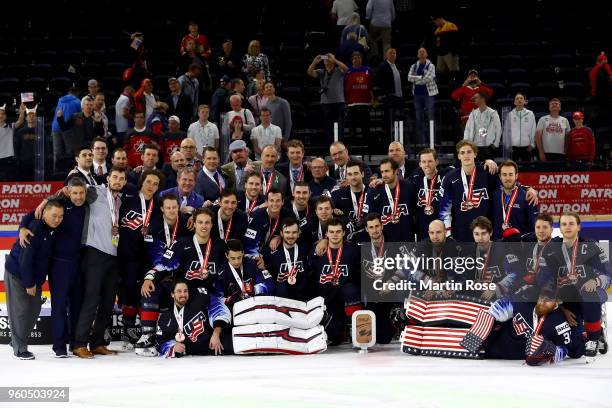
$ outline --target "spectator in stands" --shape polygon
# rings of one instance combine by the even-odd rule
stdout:
[[[257,79],[253,82],[255,85],[255,93],[248,97],[248,103],[251,108],[256,124],[260,124],[260,112],[262,108],[266,107],[268,100],[264,94],[265,80],[261,79]]]
[[[177,78],[171,77],[173,78],[168,79],[168,85],[170,92],[169,96],[167,98],[166,102],[168,106],[167,114],[170,116],[175,116],[179,118],[182,130],[186,130],[188,125],[192,122],[196,115],[194,115],[194,106],[192,101],[186,94],[182,92],[180,83]]]
[[[116,168],[121,169],[126,171],[126,173],[130,171],[128,164],[127,153],[123,148],[119,147],[113,151],[113,154],[111,160],[111,164],[112,164],[111,168]]]
[[[249,159],[249,150],[244,140],[234,140],[229,144],[230,157],[230,161],[222,166],[221,169],[229,178],[233,183],[237,191],[244,191],[246,179],[248,174],[254,171],[259,172],[259,164],[256,163]]]
[[[280,154],[281,149],[282,135],[280,127],[277,126],[271,123],[271,111],[267,108],[263,108],[261,112],[261,124],[253,128],[250,138],[255,155],[255,160],[261,160],[261,155],[264,147],[270,145],[274,145]]]
[[[221,114],[224,110],[226,100],[229,95],[229,91],[231,87],[231,81],[229,76],[225,75],[220,79],[220,86],[214,92],[211,98],[210,112],[210,116],[212,120],[215,124],[221,124]]]
[[[261,46],[259,40],[252,40],[249,44],[247,52],[243,58],[242,65],[242,70],[249,81],[253,79],[256,73],[261,69],[263,69],[265,73],[265,78],[268,82],[270,79],[270,69],[267,55],[261,52]]]
[[[156,103],[159,98],[153,94],[153,82],[147,78],[142,80],[140,88],[135,92],[134,96],[135,110],[145,112],[145,122],[153,112]]]
[[[197,172],[193,167],[186,167],[179,169],[177,175],[178,179],[176,187],[170,188],[161,192],[159,197],[163,197],[167,194],[172,194],[179,198],[180,206],[180,212],[184,214],[191,214],[196,208],[200,208],[204,203],[204,199],[201,195],[196,193],[194,190],[196,183],[196,174]]]
[[[155,140],[153,133],[145,126],[145,116],[144,112],[138,111],[134,114],[134,128],[129,130],[126,135],[126,142],[124,146],[128,159],[128,163],[131,168],[136,168],[142,164],[141,154],[143,153],[144,146],[151,143]]]
[[[359,13],[355,12],[351,16],[345,28],[343,29],[340,40],[340,46],[343,46],[345,42],[353,40],[363,47],[364,51],[367,51],[369,48],[369,35],[368,31],[365,26],[362,26]],[[355,36],[350,36],[351,32],[355,34]]]
[[[265,71],[261,68],[255,75],[255,77],[247,84],[246,89],[246,95],[249,100],[251,96],[257,93],[257,88],[256,90],[257,84],[262,81],[264,85],[265,83]]]
[[[242,140],[247,142],[247,136],[244,130],[244,121],[242,117],[238,115],[234,116],[229,124],[230,131],[229,144],[235,140]]]
[[[199,103],[199,92],[200,84],[198,80],[202,70],[200,65],[196,64],[191,64],[189,67],[187,72],[179,77],[178,81],[181,87],[181,93],[187,96],[191,102],[193,107],[193,117],[197,116],[197,107]]]
[[[109,121],[107,116],[105,112],[105,96],[103,92],[98,92],[94,99],[93,108],[94,112],[99,113],[101,117],[104,131],[104,137],[106,138],[110,136],[109,125]]]
[[[609,114],[612,112],[612,69],[608,63],[608,59],[605,53],[601,52],[597,57],[595,66],[591,70],[589,74],[590,86],[590,94],[593,101],[598,107],[596,118],[598,126],[607,126],[612,127],[612,115]]]
[[[462,85],[451,93],[451,98],[456,101],[460,102],[461,123],[465,126],[466,123],[470,114],[476,107],[473,98],[476,93],[481,92],[486,93],[489,98],[493,95],[493,90],[485,85],[480,79],[478,75],[478,71],[474,69],[470,69],[466,79]]]
[[[229,137],[231,131],[229,123],[230,124],[235,116],[240,116],[243,121],[243,129],[245,133],[249,136],[251,131],[255,125],[255,121],[253,115],[249,109],[242,107],[242,96],[236,95],[231,95],[229,99],[231,108],[225,115],[223,121],[222,134]]]
[[[231,78],[236,78],[241,75],[240,66],[240,58],[237,53],[233,50],[233,43],[231,39],[227,38],[222,41],[222,48],[221,52],[217,58],[218,78],[226,75]]]
[[[495,158],[495,151],[499,146],[501,138],[501,123],[497,111],[487,106],[488,95],[484,92],[479,92],[474,97],[474,102],[477,108],[470,113],[464,132],[464,139],[472,141],[478,148],[478,158],[482,161]]]
[[[388,50],[391,46],[391,27],[396,15],[393,0],[368,0],[366,7],[366,17],[370,22],[369,32],[370,38],[371,56],[377,58],[381,58],[379,51],[378,40],[382,41],[382,50]]]
[[[357,128],[361,128],[361,132],[363,140],[369,140],[370,116],[371,107],[374,101],[373,86],[373,80],[372,75],[369,69],[366,65],[362,65],[362,54],[358,52],[354,52],[352,56],[352,65],[347,71],[345,77],[345,98],[348,109],[348,116],[350,123],[349,129],[351,137],[356,137]]]
[[[240,97],[240,104],[242,108],[250,108],[248,100],[245,95],[245,86],[243,80],[239,78],[235,78],[231,80],[231,89],[228,94],[225,104],[225,110],[228,111],[232,109],[230,101],[231,96],[236,95]]]
[[[568,134],[566,138],[565,153],[568,162],[584,162],[592,164],[594,160],[596,151],[596,145],[594,136],[592,130],[588,127],[584,126],[584,116],[583,112],[577,111],[573,113],[572,118],[575,126]],[[573,163],[575,167],[577,163]]]
[[[107,161],[108,157],[108,145],[106,139],[98,137],[93,140],[91,147],[93,154],[93,164],[92,172],[96,180],[97,184],[105,184],[107,174],[111,167],[111,164]]]
[[[543,162],[548,161],[565,162],[565,139],[570,130],[570,125],[568,120],[564,117],[560,116],[561,106],[560,100],[556,98],[552,98],[549,102],[549,110],[550,114],[540,118],[537,124],[535,140],[538,151],[539,159]]]
[[[400,118],[402,114],[403,102],[403,96],[401,74],[399,69],[396,65],[397,55],[397,50],[394,48],[388,48],[385,52],[385,59],[380,65],[377,71],[377,84],[382,95],[383,117],[383,128],[387,136],[391,138],[393,131],[393,123],[396,118]]]
[[[186,163],[185,156],[180,151],[176,151],[172,153],[168,162],[163,165],[162,172],[165,177],[165,187],[170,188],[177,187],[177,183],[178,173],[181,169],[185,167]]]
[[[307,74],[314,78],[318,78],[320,83],[320,89],[319,89],[323,123],[323,131],[328,142],[333,141],[334,129],[334,123],[338,123],[338,131],[340,136],[344,126],[344,112],[345,108],[344,87],[344,75],[348,71],[348,67],[342,62],[336,59],[333,54],[329,53],[324,55],[317,55],[313,60],[307,70]],[[316,69],[315,68],[322,60],[325,67]]]
[[[135,167],[128,173],[127,177],[127,181],[137,186],[142,173],[147,170],[155,170],[161,156],[159,147],[155,144],[151,143],[143,146],[141,155],[140,156],[140,165]]]
[[[429,122],[434,120],[435,106],[435,96],[438,92],[435,75],[435,66],[428,58],[427,49],[420,47],[417,53],[418,61],[411,66],[408,76],[408,81],[412,83],[412,91],[414,98],[414,105],[416,120],[416,129],[417,143],[422,144],[426,144],[428,139],[428,135],[427,131]]]
[[[360,52],[363,57],[363,64],[367,66],[367,48],[358,42],[358,38],[356,33],[351,32],[347,34],[347,40],[340,45],[337,51],[336,55],[338,56],[337,59],[341,61],[348,66],[352,64],[351,60],[353,52]]]
[[[160,145],[163,151],[163,162],[168,163],[173,153],[180,150],[180,145],[181,141],[187,137],[187,133],[180,129],[180,118],[173,115],[168,118],[168,130],[162,134],[160,141]]]
[[[17,163],[17,171],[16,175],[19,181],[33,181],[35,172],[36,135],[37,125],[37,118],[36,107],[31,109],[25,108],[25,125],[15,130],[13,139],[14,145],[14,153]]]
[[[514,102],[515,108],[509,113],[506,121],[505,121],[503,134],[504,140],[510,139],[510,143],[505,143],[506,146],[512,146],[512,160],[516,162],[527,162],[531,160],[535,145],[536,122],[533,112],[524,107],[527,102],[523,93],[519,92],[515,95]]]
[[[292,127],[292,123],[291,110],[288,101],[281,97],[276,96],[276,92],[274,84],[270,81],[265,83],[264,90],[264,94],[268,100],[266,107],[270,110],[272,123],[280,127],[283,137],[283,143],[287,142],[290,138]]]
[[[126,69],[123,74],[123,78],[124,83],[133,85],[135,87],[142,82],[145,78],[149,77],[149,64],[147,60],[148,56],[148,51],[144,43],[144,35],[140,32],[135,32],[130,35],[131,42],[129,47],[136,52],[135,60],[131,67]]]
[[[451,84],[455,82],[459,69],[459,56],[460,40],[459,29],[454,23],[447,21],[441,16],[433,16],[432,21],[436,28],[434,32],[435,49],[437,57],[436,70],[437,74],[447,74],[450,76]]]
[[[19,109],[19,116],[17,122],[10,124],[6,123],[7,116],[6,113],[6,105],[0,106],[0,181],[9,181],[14,179],[15,170],[15,160],[14,137],[15,129],[20,127],[24,123],[26,108],[24,104],[22,104]]]
[[[190,21],[188,27],[189,33],[184,36],[181,40],[180,47],[180,53],[183,54],[186,52],[186,42],[190,39],[194,41],[196,46],[195,52],[205,60],[210,59],[212,52],[209,43],[208,38],[204,35],[199,33],[199,27],[197,23],[193,21]]]
[[[71,130],[71,134],[67,139],[67,145],[73,151],[84,144],[90,144],[95,137],[105,137],[102,118],[99,112],[94,112],[93,107],[93,100],[87,99],[83,105],[83,112],[74,113],[71,117],[66,118],[60,108],[56,109],[56,114],[59,126],[63,131]]]
[[[210,146],[218,149],[219,143],[219,131],[216,125],[208,120],[210,110],[208,105],[200,105],[198,109],[198,120],[190,125],[187,132],[187,137],[193,139],[195,142],[197,154],[202,154],[205,147]]]
[[[185,50],[178,58],[176,74],[181,75],[188,71],[189,67],[193,64],[203,67],[205,63],[204,59],[196,51],[196,43],[191,37],[185,41]]]
[[[358,7],[354,0],[334,0],[331,11],[331,16],[333,21],[335,21],[337,34],[340,35],[349,22],[353,13],[358,12]]]
[[[88,82],[88,94],[81,99],[81,110],[82,108],[86,98],[88,97],[94,100],[100,91],[100,86],[97,80],[95,79],[90,79]],[[104,105],[103,110],[105,110],[105,106]]]
[[[59,98],[53,120],[52,125],[53,155],[54,165],[55,171],[63,171],[68,169],[58,168],[58,163],[62,160],[73,156],[75,144],[70,142],[71,135],[65,132],[70,129],[65,127],[66,131],[62,130],[58,122],[57,113],[58,111],[64,113],[68,118],[81,111],[81,104],[78,98],[79,90],[75,87],[71,87],[66,95]]]
[[[154,139],[159,142],[161,140],[162,134],[168,130],[168,118],[167,114],[168,106],[165,102],[157,102],[154,110],[146,122],[146,127],[151,131],[154,136]]]
[[[200,170],[202,166],[201,155],[197,153],[196,147],[196,143],[192,138],[186,137],[181,143],[180,148],[180,152],[185,156],[186,164],[185,162],[186,167],[191,167],[198,171]]]
[[[122,146],[124,142],[125,136],[129,128],[133,127],[133,120],[134,102],[133,98],[135,91],[131,85],[124,87],[123,93],[119,97],[115,105],[115,119],[116,133],[112,140],[114,146]]]

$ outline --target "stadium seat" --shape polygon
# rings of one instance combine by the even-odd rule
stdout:
[[[50,64],[44,64],[40,63],[42,64],[35,64],[30,67],[29,74],[30,77],[40,77],[46,79],[44,80],[48,80],[51,78],[53,71],[52,65]]]
[[[509,68],[506,74],[509,83],[528,82],[529,82],[529,74],[527,70],[523,68]]]
[[[522,56],[518,55],[505,55],[500,58],[503,67],[507,69],[507,70],[514,69],[524,69],[525,65]]]
[[[24,92],[33,92],[37,94],[41,94],[45,91],[47,87],[47,83],[44,78],[38,77],[31,77],[22,83],[22,87]]]
[[[121,77],[126,68],[126,64],[122,62],[113,62],[106,64],[106,65],[104,69],[104,75],[107,76]]]
[[[23,80],[26,78],[28,70],[28,66],[24,64],[12,64],[4,66],[3,72],[4,70],[4,75],[8,77],[18,78],[19,80]]]
[[[488,85],[491,83],[503,83],[505,80],[505,75],[501,69],[493,68],[488,68],[480,70],[479,77]]]
[[[43,50],[36,54],[34,60],[35,64],[48,64],[52,65],[56,64],[60,62],[58,56],[57,52],[54,50]]]
[[[538,111],[547,111],[548,109],[548,98],[539,96],[530,97],[528,96],[527,100],[527,104],[529,109],[535,112]]]
[[[6,77],[1,79],[0,80],[0,92],[3,93],[9,93],[13,94],[17,93],[20,89],[20,82],[19,78],[11,77]]]
[[[494,82],[487,82],[486,85],[493,90],[493,97],[494,99],[506,97],[507,95],[507,90],[506,86],[502,83]]]
[[[580,100],[585,96],[585,90],[583,84],[579,82],[573,81],[564,82],[563,93],[564,96],[568,96],[576,98]]]
[[[72,85],[72,81],[67,77],[55,77],[50,80],[49,86],[50,84],[50,90],[60,92],[58,93],[65,94]]]
[[[152,80],[154,93],[155,93],[159,92],[156,90],[167,90],[168,88],[168,80],[171,76],[167,74],[159,74],[154,76],[153,76]]]
[[[557,83],[551,82],[540,82],[535,85],[534,90],[535,95],[544,95],[550,98],[559,96],[561,92]]]
[[[515,82],[510,85],[510,95],[512,96],[516,95],[517,92],[521,92],[527,95],[531,94],[531,86],[529,83],[523,82]]]

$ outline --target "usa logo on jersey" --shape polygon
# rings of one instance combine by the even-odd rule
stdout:
[[[502,278],[502,272],[498,266],[489,266],[485,271],[481,270],[477,271],[476,276],[477,281],[482,282],[495,282]]]
[[[531,335],[533,330],[522,315],[521,313],[517,313],[512,320],[513,327],[516,335],[521,336],[526,336],[526,337]]]
[[[487,188],[482,188],[480,189],[475,189],[472,194],[472,198],[471,202],[472,204],[471,208],[467,204],[467,194],[464,190],[461,206],[461,211],[468,211],[472,209],[477,208],[480,206],[482,200],[489,200]]]
[[[202,280],[203,278],[200,271],[201,266],[199,261],[192,261],[190,265],[189,269],[186,273],[185,278],[188,280]],[[216,274],[215,262],[209,262],[207,269],[209,274]]]
[[[277,277],[277,282],[283,282],[287,280],[287,276],[293,265],[293,263],[289,263],[285,262],[280,265],[279,273]],[[302,273],[304,272],[303,263],[302,261],[297,261],[296,273]]]
[[[132,210],[131,210],[121,219],[121,227],[128,228],[132,230],[137,230],[142,224],[142,213]]]
[[[189,338],[194,344],[200,335],[205,332],[205,326],[206,318],[205,314],[200,310],[191,320],[184,325],[184,332]]]
[[[335,283],[331,265],[324,265],[320,277],[320,283],[325,284],[331,282],[337,285],[337,280]],[[338,268],[338,275],[337,279],[339,280],[342,276],[348,277],[348,266],[345,264],[340,264]]]
[[[392,206],[388,205],[383,207],[381,216],[382,224],[385,225],[393,221],[393,211]],[[409,215],[408,205],[406,204],[400,204],[399,203],[397,212],[398,210],[397,216],[400,217],[403,215]]]
[[[422,207],[426,206],[426,202],[427,198],[426,190],[424,188],[420,188],[418,192],[417,201],[417,206]],[[432,200],[432,204],[434,200],[435,201],[439,201],[440,196],[442,195],[441,190],[442,189],[433,189]]]

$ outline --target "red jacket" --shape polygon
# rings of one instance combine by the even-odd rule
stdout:
[[[197,37],[194,37],[190,34],[186,34],[182,39],[180,45],[180,51],[182,55],[185,51],[185,45],[187,40],[191,39],[195,41],[196,45],[196,53],[200,55],[207,60],[211,57],[211,50],[208,39],[204,34],[198,34]]]
[[[135,168],[143,164],[141,154],[144,152],[144,145],[156,142],[156,139],[150,130],[146,130],[142,132],[137,132],[133,129],[128,132],[128,138],[124,146],[124,150],[126,151],[129,167]]]
[[[372,103],[373,78],[367,66],[362,66],[358,68],[351,67],[345,74],[345,99],[347,105],[359,103],[368,104]]]
[[[451,93],[451,98],[456,101],[460,102],[460,110],[462,117],[462,123],[466,123],[470,113],[476,108],[475,104],[472,101],[472,99],[476,93],[481,92],[485,92],[490,98],[493,94],[493,90],[482,83],[477,87],[463,86],[457,89]]]
[[[591,94],[591,96],[596,96],[597,92],[597,76],[600,70],[603,69],[606,71],[607,75],[612,75],[612,69],[609,64],[603,64],[605,65],[597,64],[591,69],[589,76],[591,88],[590,90]]]
[[[567,161],[586,161],[591,162],[595,159],[596,146],[595,139],[591,130],[587,127],[583,127],[579,128],[573,128],[568,134],[566,138],[566,143],[565,147],[566,157]]]

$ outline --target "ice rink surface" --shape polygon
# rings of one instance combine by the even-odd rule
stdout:
[[[37,356],[35,361],[21,361],[12,357],[12,351],[5,345],[0,346],[0,386],[70,386],[70,403],[0,403],[0,407],[127,407],[147,408],[160,407],[242,407],[353,407],[392,408],[479,407],[494,408],[517,407],[578,407],[583,408],[612,407],[612,355],[599,356],[595,362],[587,365],[585,359],[567,360],[561,364],[536,367],[525,366],[522,361],[478,360],[462,360],[412,356],[399,352],[399,343],[376,347],[369,354],[360,354],[346,345],[330,349],[321,355],[299,356],[259,356],[189,357],[174,359],[137,357],[133,352],[122,352],[119,356],[97,357],[92,360],[82,360],[75,357],[60,360],[53,357],[50,346],[31,346],[30,350]],[[113,343],[111,348],[118,349],[121,343]]]

